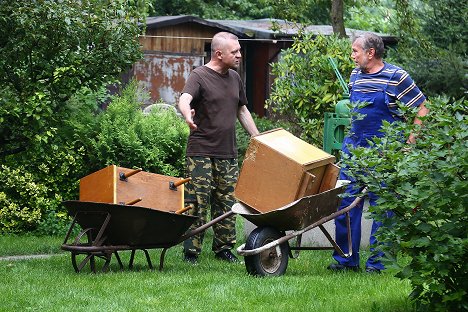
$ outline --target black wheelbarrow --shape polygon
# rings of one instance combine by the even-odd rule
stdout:
[[[225,218],[229,217],[234,212],[230,211],[191,231],[187,232],[191,225],[196,221],[198,217],[131,205],[80,201],[65,201],[64,204],[69,214],[73,219],[62,245],[60,249],[71,252],[72,264],[76,272],[81,272],[88,264],[92,272],[99,270],[104,272],[108,270],[113,254],[116,258],[122,271],[123,264],[119,255],[119,251],[131,251],[129,268],[133,268],[134,254],[138,250],[144,251],[149,268],[153,269],[148,250],[159,248],[163,249],[160,257],[159,270],[163,269],[164,257],[167,249],[180,243],[186,239],[203,231]],[[74,240],[69,242],[71,234],[75,232],[77,223],[81,228]]]
[[[278,209],[265,213],[261,213],[241,203],[237,203],[232,207],[232,211],[242,216],[257,226],[250,234],[245,243],[236,249],[238,254],[245,257],[245,265],[249,274],[257,276],[279,276],[285,273],[288,263],[288,259],[297,257],[300,250],[313,250],[334,249],[341,255],[345,257],[351,256],[351,237],[349,211],[363,198],[359,196],[352,204],[337,212],[341,199],[340,195],[345,187],[338,187],[318,194],[304,197]],[[349,253],[344,253],[322,224],[346,213],[349,246],[348,247]],[[304,233],[317,227],[320,229],[332,245],[328,247],[313,247],[301,246],[301,238]],[[297,238],[295,244],[288,244],[293,238]],[[293,231],[288,233],[285,231]]]

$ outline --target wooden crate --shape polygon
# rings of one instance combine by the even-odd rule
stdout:
[[[164,211],[176,211],[183,208],[184,202],[184,186],[183,184],[174,189],[170,189],[170,182],[175,183],[181,180],[180,178],[162,175],[141,171],[132,175],[127,178],[121,179],[121,175],[132,173],[136,170],[111,165],[80,179],[80,201],[100,202],[118,204],[127,204],[142,199],[133,205]]]
[[[235,190],[235,195],[238,200],[260,212],[266,212],[276,209],[302,197],[318,193],[334,187],[339,171],[338,167],[334,165],[335,157],[312,145],[300,139],[283,129],[276,129],[261,134],[251,139],[243,163]]]

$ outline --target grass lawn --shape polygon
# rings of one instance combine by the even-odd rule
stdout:
[[[56,254],[48,258],[21,260],[0,260],[0,311],[210,311],[400,311],[411,311],[411,304],[407,298],[410,291],[410,283],[394,278],[391,274],[371,275],[356,272],[334,273],[325,269],[331,261],[331,251],[302,251],[298,259],[290,259],[286,274],[275,278],[255,278],[248,275],[243,263],[229,264],[216,260],[210,250],[212,233],[209,229],[205,241],[206,245],[197,265],[191,265],[182,261],[182,246],[175,246],[167,251],[163,272],[149,270],[143,253],[137,251],[134,270],[119,271],[115,258],[111,264],[111,272],[95,274],[84,272],[76,274],[72,267],[70,253],[59,251],[64,237],[0,236],[0,256],[27,254],[50,253]],[[153,265],[157,267],[161,250],[150,250]],[[121,252],[123,263],[128,263],[129,252]]]

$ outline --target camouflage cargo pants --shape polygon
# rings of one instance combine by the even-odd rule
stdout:
[[[208,214],[213,219],[231,210],[232,205],[236,202],[233,194],[238,175],[238,170],[237,159],[221,159],[205,157],[187,157],[186,162],[186,167],[187,173],[192,179],[189,183],[185,184],[185,199],[196,199],[197,205],[191,210],[191,214],[200,217],[191,228],[199,227],[208,221]],[[212,250],[216,253],[226,249],[232,249],[236,242],[235,221],[235,214],[213,225],[214,235],[212,245]],[[200,254],[204,237],[204,232],[187,239],[184,243],[184,253]]]

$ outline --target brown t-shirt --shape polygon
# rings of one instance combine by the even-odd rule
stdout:
[[[191,108],[195,110],[194,122],[198,127],[195,131],[191,130],[188,141],[186,155],[189,156],[202,156],[218,158],[236,158],[237,154],[236,135],[235,130],[238,108],[243,105],[247,105],[247,101],[243,84],[239,74],[233,70],[229,70],[227,74],[221,74],[205,66],[200,66],[191,73],[182,92],[192,95],[193,99],[191,103]]]

